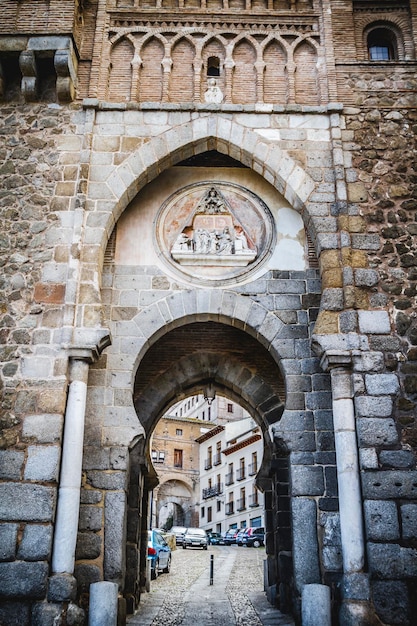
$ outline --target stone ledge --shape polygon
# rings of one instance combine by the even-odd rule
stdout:
[[[330,103],[316,106],[292,104],[288,105],[272,105],[264,107],[259,104],[242,105],[234,104],[181,103],[183,104],[174,103],[146,102],[141,103],[132,101],[125,103],[109,102],[93,98],[86,98],[81,102],[84,109],[94,109],[102,111],[129,111],[133,110],[140,111],[185,111],[226,113],[245,113],[264,114],[268,115],[276,113],[326,114],[332,112],[339,111],[343,111],[343,104],[339,103]]]

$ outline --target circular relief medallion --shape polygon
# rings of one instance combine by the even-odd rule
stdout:
[[[274,237],[273,221],[271,213],[263,201],[252,192],[240,186],[224,182],[203,182],[183,188],[170,196],[160,209],[157,216],[155,232],[157,245],[165,261],[182,274],[203,282],[223,281],[245,275],[260,265],[271,251]]]

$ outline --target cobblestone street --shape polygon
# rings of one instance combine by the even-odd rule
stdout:
[[[233,546],[210,546],[207,551],[178,549],[172,552],[172,565],[170,574],[163,574],[151,583],[151,592],[142,594],[140,608],[135,616],[130,617],[127,623],[132,626],[294,626],[289,616],[284,616],[270,605],[263,590],[263,563],[265,556],[265,548],[256,549]],[[212,554],[214,559],[213,585],[210,585],[210,558]]]

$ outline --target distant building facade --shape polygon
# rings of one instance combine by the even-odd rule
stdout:
[[[218,426],[200,436],[197,441],[200,445],[200,526],[206,530],[221,533],[233,528],[241,528],[264,525],[264,496],[256,485],[256,477],[261,468],[263,451],[263,442],[259,427],[251,417],[242,420]]]
[[[210,432],[218,423],[226,423],[231,419],[239,420],[248,413],[234,402],[217,395],[208,401],[202,393],[188,398],[176,404],[158,423],[152,436],[151,453],[151,460],[158,477],[159,485],[153,490],[151,525],[162,527],[167,525],[200,526],[200,506],[201,494],[200,485],[201,465],[200,461],[201,453],[198,441],[202,433]]]

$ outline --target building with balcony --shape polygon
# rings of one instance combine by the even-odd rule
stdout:
[[[200,446],[200,488],[201,492],[200,515],[200,526],[209,532],[224,532],[230,529],[264,525],[264,496],[256,484],[256,476],[261,466],[263,451],[263,443],[260,431],[255,421],[251,417],[224,424],[219,424],[199,437],[197,441]]]

